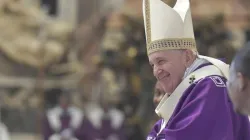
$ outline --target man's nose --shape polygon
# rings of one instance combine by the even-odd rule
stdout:
[[[154,67],[154,76],[157,77],[158,77],[158,76],[162,71],[159,67],[155,66]]]

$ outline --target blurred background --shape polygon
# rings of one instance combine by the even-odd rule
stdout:
[[[146,53],[143,20],[141,6],[143,0],[0,0],[0,132],[0,140],[36,140],[40,139],[49,140],[143,140],[154,123],[158,119],[154,112],[155,107],[153,103],[154,87],[156,81],[152,74],[152,70],[149,65]],[[200,54],[218,58],[224,58],[226,62],[230,63],[233,56],[237,50],[250,40],[250,0],[191,0],[192,16],[197,44]]]

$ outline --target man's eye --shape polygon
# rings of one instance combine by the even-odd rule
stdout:
[[[163,65],[165,61],[164,60],[160,60],[158,63],[161,65],[162,63]]]

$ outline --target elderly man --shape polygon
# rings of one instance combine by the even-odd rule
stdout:
[[[250,69],[250,43],[249,43],[237,53],[234,58],[232,64],[230,68],[230,76],[228,82],[228,87],[229,93],[233,103],[235,110],[240,113],[250,115]]]
[[[169,5],[167,0],[143,0],[143,11],[145,28],[147,43],[147,50],[149,61],[153,69],[153,73],[163,88],[166,93],[157,107],[156,112],[164,121],[161,120],[157,122],[147,138],[147,140],[154,140],[158,139],[165,140],[250,140],[250,126],[247,116],[242,116],[234,112],[232,104],[229,99],[227,92],[226,86],[229,70],[229,66],[222,61],[212,58],[198,55],[195,42],[189,0],[177,0],[176,3]]]

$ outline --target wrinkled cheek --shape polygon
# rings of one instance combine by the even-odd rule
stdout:
[[[159,82],[161,86],[161,88],[162,86],[164,90],[167,83],[165,83],[165,80],[160,80]]]
[[[159,81],[162,88],[163,88],[163,89],[165,93],[168,88],[168,84],[169,85],[168,81],[164,79],[163,79]]]

